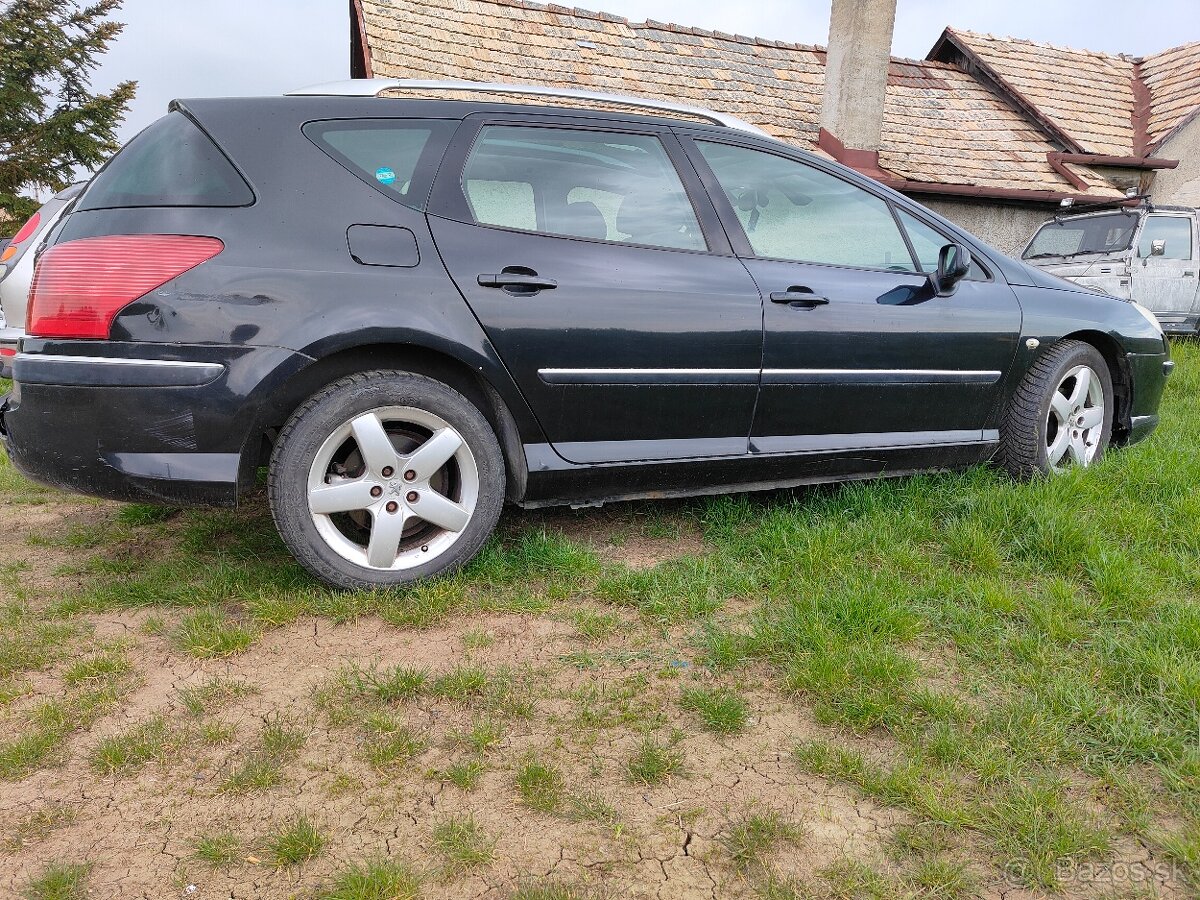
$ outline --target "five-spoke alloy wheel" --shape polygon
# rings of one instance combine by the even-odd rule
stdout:
[[[373,372],[342,379],[304,403],[281,433],[270,466],[271,507],[282,537],[303,565],[334,586],[353,588],[402,584],[455,569],[474,556],[496,523],[504,493],[503,462],[496,439],[485,417],[465,397],[445,385],[422,376],[398,372]]]
[[[1064,375],[1052,396],[1045,429],[1047,462],[1052,470],[1059,471],[1071,464],[1087,466],[1096,456],[1107,419],[1104,392],[1100,377],[1089,365],[1080,365],[1072,368]]]

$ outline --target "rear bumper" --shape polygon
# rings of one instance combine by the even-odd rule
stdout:
[[[0,378],[13,378],[13,361],[19,349],[20,340],[24,335],[24,330],[17,327],[0,327]]]
[[[107,343],[82,356],[77,346],[47,346],[47,352],[23,352],[14,360],[15,389],[0,405],[0,439],[17,469],[31,479],[63,490],[120,500],[189,505],[234,505],[240,490],[253,481],[255,454],[245,455],[266,383],[297,354],[276,348],[155,346]]]

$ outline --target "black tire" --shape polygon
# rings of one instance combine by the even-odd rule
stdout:
[[[296,410],[279,435],[269,465],[268,492],[272,516],[281,537],[296,559],[313,575],[335,588],[352,590],[399,586],[454,571],[470,561],[480,550],[497,524],[505,494],[505,468],[502,454],[491,425],[479,409],[457,391],[434,379],[406,372],[386,370],[359,373],[337,380],[307,400]],[[383,569],[355,563],[338,552],[319,530],[309,505],[309,477],[318,453],[332,435],[357,416],[389,407],[408,407],[434,415],[453,428],[469,450],[477,473],[478,495],[468,523],[451,539],[449,530],[442,533],[453,542],[434,558],[402,569]],[[441,474],[455,464],[453,459],[438,470]],[[419,516],[403,520],[421,525]]]
[[[1114,405],[1111,372],[1102,354],[1091,344],[1074,340],[1064,340],[1055,344],[1033,364],[1010,399],[1000,430],[1000,448],[995,461],[1016,478],[1023,479],[1056,471],[1049,458],[1047,445],[1050,429],[1058,426],[1050,422],[1050,409],[1054,396],[1067,373],[1079,366],[1087,366],[1097,374],[1103,393],[1104,418],[1092,462],[1099,460],[1108,446],[1111,436]]]

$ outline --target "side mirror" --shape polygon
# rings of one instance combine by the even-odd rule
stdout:
[[[1157,239],[1152,241],[1150,256],[1164,256],[1166,247],[1166,239]]]
[[[954,293],[958,285],[969,273],[972,263],[972,258],[969,250],[963,244],[954,243],[943,246],[939,252],[937,269],[932,277],[934,290],[938,296],[949,296]]]

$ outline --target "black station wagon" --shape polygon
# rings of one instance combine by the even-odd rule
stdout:
[[[430,83],[363,81],[321,87],[280,98],[182,101],[131,142],[90,183],[49,236],[37,263],[12,392],[0,408],[0,433],[17,468],[36,480],[75,491],[127,500],[234,505],[266,466],[271,510],[286,545],[315,576],[346,589],[405,583],[460,567],[483,546],[506,501],[526,507],[758,489],[968,466],[992,459],[1018,477],[1094,462],[1110,444],[1129,444],[1151,433],[1171,361],[1157,320],[1138,305],[1089,291],[1006,257],[915,202],[837,164],[769,138],[750,125],[711,111],[547,88],[448,83],[445,88],[573,97],[570,106],[380,97],[389,88],[435,90]]]

